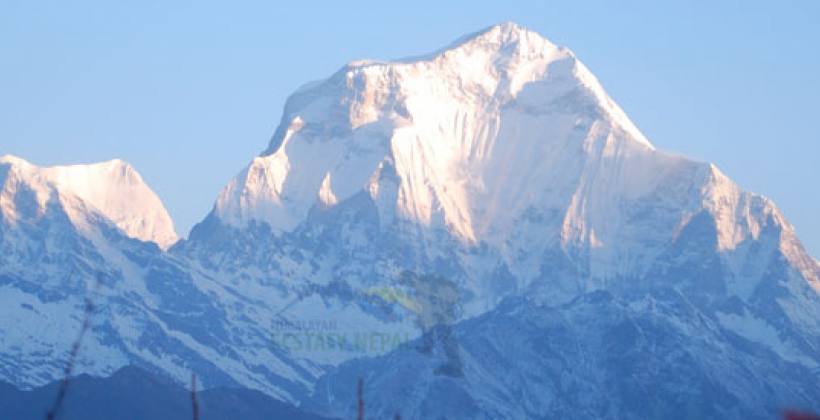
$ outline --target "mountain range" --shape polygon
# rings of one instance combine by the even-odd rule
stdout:
[[[25,390],[60,379],[83,321],[90,322],[73,369],[77,374],[108,375],[130,365],[184,385],[195,372],[207,388],[244,387],[325,416],[349,418],[357,413],[356,383],[361,378],[369,416],[416,418],[771,418],[787,407],[820,410],[820,263],[806,252],[788,221],[770,199],[741,189],[715,166],[658,150],[636,127],[574,53],[517,24],[505,23],[471,34],[432,54],[393,61],[353,61],[326,79],[306,84],[288,98],[280,124],[266,148],[225,186],[207,217],[180,240],[162,203],[132,167],[119,160],[97,164],[42,168],[10,155],[0,160],[0,379]]]

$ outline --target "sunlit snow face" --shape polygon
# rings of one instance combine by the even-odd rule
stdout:
[[[1,163],[7,172],[14,175],[13,185],[4,182],[3,207],[7,219],[14,220],[20,215],[11,206],[17,201],[14,197],[25,190],[34,195],[39,214],[43,214],[51,201],[60,206],[77,226],[85,231],[90,230],[87,219],[98,213],[102,219],[109,221],[129,237],[145,241],[154,242],[165,250],[178,240],[171,218],[157,196],[143,181],[139,174],[128,164],[118,159],[97,164],[45,167],[38,167],[20,159],[4,157]]]

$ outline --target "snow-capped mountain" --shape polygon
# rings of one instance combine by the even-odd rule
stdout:
[[[713,165],[656,150],[573,53],[516,24],[501,24],[466,37],[431,55],[386,62],[353,61],[325,80],[306,84],[288,99],[282,120],[267,148],[224,188],[207,218],[185,239],[163,252],[176,238],[165,210],[132,169],[119,162],[84,168],[40,169],[11,158],[3,159],[0,296],[4,301],[0,374],[15,385],[36,386],[60,374],[52,350],[71,345],[65,335],[81,314],[82,298],[96,276],[107,272],[98,305],[105,315],[91,331],[92,342],[80,367],[85,373],[106,373],[132,362],[181,380],[193,369],[209,384],[245,386],[340,417],[355,411],[355,380],[365,377],[368,402],[378,415],[434,418],[573,417],[575,413],[606,418],[661,415],[736,418],[772,414],[785,404],[817,405],[820,391],[820,264],[804,250],[787,220],[769,199],[742,190]],[[639,408],[640,390],[657,390],[650,412]],[[59,282],[77,270],[84,280],[71,289]],[[20,375],[18,366],[41,367]],[[156,241],[158,248],[132,239]]]
[[[390,62],[354,61],[326,80],[304,85],[287,102],[283,118],[267,149],[222,191],[210,216],[175,250],[209,269],[246,279],[240,289],[257,290],[256,273],[270,273],[280,287],[324,302],[323,285],[331,283],[355,303],[358,291],[384,287],[413,297],[421,293],[398,280],[402,271],[433,273],[458,285],[458,318],[492,317],[500,301],[525,296],[537,307],[559,307],[602,289],[633,306],[656,294],[678,295],[710,324],[714,348],[734,350],[738,344],[726,335],[764,346],[776,355],[765,363],[790,365],[804,385],[817,380],[820,340],[820,268],[799,243],[792,228],[770,199],[743,191],[713,165],[658,151],[637,129],[574,54],[515,24],[502,24],[467,37],[432,55]],[[373,378],[380,386],[375,405],[392,408],[396,388],[381,386],[396,380],[394,369],[366,358],[357,374]],[[347,410],[351,376],[339,377],[333,370],[316,398],[332,400],[330,414]],[[681,329],[683,338],[697,329],[674,315],[659,318],[658,327]],[[315,316],[344,319],[331,305],[317,304],[306,309]],[[774,397],[736,412],[763,407],[771,413],[788,399]],[[527,355],[512,353],[506,357],[523,363],[504,367],[524,375]],[[435,368],[413,378],[424,384],[435,384]],[[520,417],[511,407],[484,407],[479,409]],[[457,393],[481,400],[480,384]],[[686,342],[680,342],[699,360],[710,356]],[[760,361],[728,357],[743,370]],[[406,320],[408,306],[386,298]],[[731,392],[739,400],[760,398],[760,394]],[[820,395],[809,385],[804,403]],[[482,350],[461,342],[465,354]],[[422,398],[407,403],[420,407]],[[652,388],[652,378],[640,383]]]
[[[39,168],[18,158],[4,157],[0,164],[0,309],[0,378],[25,389],[60,379],[69,361],[69,355],[87,316],[90,322],[74,367],[74,374],[107,375],[131,363],[186,384],[193,370],[206,386],[239,386],[263,391],[279,399],[292,401],[306,393],[321,370],[308,361],[297,363],[272,344],[269,325],[277,309],[255,299],[236,295],[230,288],[159,248],[176,240],[170,219],[161,203],[131,167],[120,160],[85,166]],[[87,300],[94,306],[90,314],[86,314]]]
[[[790,225],[769,199],[742,191],[714,166],[658,151],[644,138],[574,54],[515,24],[502,24],[470,36],[433,55],[394,62],[355,62],[325,80],[304,86],[288,100],[282,121],[267,150],[229,183],[219,197],[208,221],[194,230],[185,248],[225,271],[274,265],[303,266],[282,247],[298,238],[296,248],[313,254],[306,277],[314,278],[321,269],[330,267],[335,278],[359,277],[360,270],[347,275],[350,265],[361,265],[371,279],[393,276],[399,268],[450,276],[465,288],[469,314],[482,313],[508,294],[534,289],[548,302],[566,302],[581,293],[602,288],[630,289],[643,287],[660,260],[682,235],[704,220],[713,225],[714,249],[726,271],[720,280],[728,293],[747,297],[760,281],[767,255],[777,247],[812,288],[819,289],[816,262],[801,248]],[[226,236],[238,235],[238,241],[261,225],[271,231],[254,238],[255,251],[234,255],[234,245],[219,250]],[[209,249],[215,226],[223,227],[215,249]],[[762,241],[769,231],[777,231],[777,239]],[[764,241],[769,248],[750,247]],[[320,237],[316,244],[302,244]]]
[[[158,197],[144,182],[139,174],[128,164],[120,160],[114,160],[97,164],[47,167],[39,167],[14,156],[1,156],[0,161],[0,210],[5,221],[12,223],[45,215],[49,206],[53,205],[61,207],[74,225],[82,231],[88,226],[88,215],[96,213],[110,221],[128,237],[155,243],[164,249],[170,246],[178,240],[171,218]]]

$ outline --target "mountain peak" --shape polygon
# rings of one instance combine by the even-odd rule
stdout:
[[[430,55],[387,62],[363,61],[348,64],[327,79],[305,85],[288,98],[281,121],[267,149],[224,188],[215,205],[215,215],[232,226],[245,226],[251,221],[266,222],[278,232],[289,231],[304,220],[319,197],[335,197],[338,204],[363,190],[376,191],[371,179],[385,162],[396,171],[401,185],[394,203],[403,217],[428,225],[441,222],[467,242],[478,241],[482,231],[493,230],[494,218],[501,213],[484,205],[508,194],[502,181],[523,183],[517,197],[525,208],[541,194],[531,171],[522,174],[516,168],[531,167],[551,177],[560,163],[580,168],[606,138],[606,150],[626,155],[655,149],[569,48],[557,47],[541,35],[509,21],[473,33]],[[554,162],[556,166],[546,167],[543,162]]]
[[[528,45],[539,47],[545,47],[558,48],[548,40],[548,39],[537,32],[528,29],[512,21],[507,21],[488,27],[484,29],[460,38],[454,45],[462,45],[479,44],[487,46],[492,46],[503,47],[520,44],[524,41],[528,42]]]
[[[3,208],[3,216],[11,220],[19,218],[13,197],[20,192],[21,186],[33,192],[37,199],[39,208],[45,208],[46,203],[55,196],[74,197],[80,200],[86,207],[93,208],[128,236],[140,240],[154,242],[165,249],[178,240],[171,218],[159,198],[145,183],[139,173],[127,162],[117,159],[91,164],[81,164],[61,166],[42,167],[32,164],[21,158],[9,155],[0,157],[0,165],[7,167],[0,182],[0,197],[6,198]],[[75,209],[70,213],[79,215],[87,211],[82,209]]]
[[[0,156],[0,165],[15,166],[30,166],[31,164],[25,160],[17,156],[9,154],[4,155]]]
[[[388,61],[368,59],[359,59],[351,61],[342,69],[341,73],[355,69],[374,66],[390,66],[438,60],[459,51],[466,54],[470,54],[480,50],[503,55],[526,55],[531,57],[540,52],[549,52],[560,50],[573,57],[572,52],[565,48],[560,48],[538,33],[513,22],[503,22],[460,37],[445,47],[428,54],[407,57]]]

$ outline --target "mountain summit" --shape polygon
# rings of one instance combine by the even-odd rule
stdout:
[[[268,225],[275,236],[287,235],[309,225],[316,210],[326,212],[364,202],[372,206],[379,234],[407,243],[419,260],[409,266],[452,256],[452,241],[465,253],[455,260],[473,294],[489,301],[499,298],[493,290],[497,268],[516,279],[505,287],[527,290],[554,269],[544,259],[567,269],[570,279],[557,276],[543,292],[553,301],[567,301],[582,292],[619,284],[619,279],[646,277],[659,257],[702,215],[713,225],[714,250],[720,252],[733,276],[747,276],[743,269],[757,259],[743,247],[771,229],[780,232],[777,240],[789,259],[799,263],[812,285],[817,288],[816,264],[802,249],[782,214],[764,197],[744,192],[713,165],[657,151],[602,88],[599,82],[568,48],[558,47],[536,33],[507,22],[469,36],[432,55],[390,62],[353,62],[329,78],[300,88],[286,103],[283,118],[267,149],[225,187],[216,202],[211,220],[239,230],[255,224]],[[490,272],[478,273],[469,260],[477,249],[488,254]],[[758,280],[752,278],[727,286],[749,292]]]
[[[4,220],[14,222],[24,218],[41,216],[52,204],[61,207],[76,226],[83,228],[91,214],[98,214],[121,230],[127,236],[144,241],[154,242],[162,248],[167,248],[178,240],[171,218],[158,197],[145,183],[137,171],[126,162],[118,160],[86,165],[39,167],[17,157],[7,155],[0,157],[0,201],[0,208]]]
[[[517,191],[522,183],[544,183],[529,169],[536,165],[551,168],[550,175],[561,175],[563,168],[548,164],[550,159],[564,159],[565,148],[579,149],[597,137],[612,136],[611,149],[634,149],[636,153],[646,153],[653,148],[585,67],[568,49],[557,47],[538,34],[510,23],[495,26],[466,38],[441,51],[422,58],[383,63],[359,62],[350,64],[326,80],[305,86],[287,100],[284,116],[267,150],[226,187],[216,204],[216,214],[229,225],[242,226],[253,220],[269,223],[277,231],[290,231],[303,220],[314,204],[334,205],[366,187],[378,196],[379,176],[394,174],[399,180],[396,211],[402,216],[429,225],[439,219],[461,239],[468,242],[481,241],[498,222],[495,207],[511,193],[539,194],[535,191]],[[570,157],[577,164],[581,157]]]

